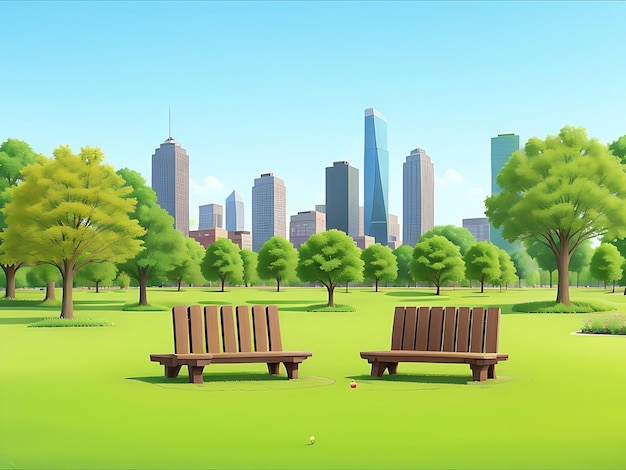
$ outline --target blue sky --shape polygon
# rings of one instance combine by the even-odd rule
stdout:
[[[607,144],[626,133],[626,2],[443,2],[316,1],[312,2],[148,2],[26,2],[1,1],[0,49],[3,57],[0,109],[0,142],[12,137],[27,141],[36,151],[50,156],[57,145],[68,144],[76,151],[85,145],[101,147],[112,167],[138,170],[150,185],[152,153],[168,136],[168,106],[172,117],[172,134],[189,152],[192,183],[190,215],[197,222],[199,204],[220,203],[236,188],[246,203],[246,229],[250,229],[251,186],[260,173],[272,172],[286,181],[288,216],[324,203],[324,168],[341,159],[363,170],[363,109],[373,106],[387,117],[390,155],[390,212],[402,216],[402,163],[413,148],[424,148],[435,164],[435,224],[461,224],[461,218],[483,216],[483,202],[490,190],[490,138],[500,133],[519,133],[522,143],[531,137],[557,133],[564,125],[584,126],[590,135]]]

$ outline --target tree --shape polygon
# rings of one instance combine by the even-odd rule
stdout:
[[[396,279],[398,271],[398,264],[395,256],[392,251],[388,246],[384,246],[379,243],[374,243],[361,252],[361,258],[364,263],[364,275],[365,279],[375,280],[375,291],[378,292],[379,281],[391,281]]]
[[[182,281],[189,285],[203,283],[204,279],[201,272],[200,265],[205,253],[204,247],[198,242],[191,238],[184,238],[184,249],[179,258],[175,261],[175,265],[166,275],[169,280],[174,280],[177,284],[177,289],[180,293]]]
[[[239,251],[243,262],[243,284],[247,287],[253,284],[258,280],[257,269],[258,261],[258,257],[257,253],[249,249],[243,249]]]
[[[510,255],[504,249],[498,248],[499,273],[497,277],[489,279],[489,282],[493,285],[501,287],[504,286],[506,287],[509,283],[514,282],[516,277],[516,273],[515,266],[512,260]]]
[[[22,172],[23,168],[35,162],[37,155],[27,143],[16,139],[9,138],[0,145],[0,208],[4,208],[10,200],[10,189],[22,181]],[[6,279],[5,297],[9,299],[15,299],[15,277],[18,269],[24,265],[23,261],[21,258],[21,253],[17,253],[12,257],[8,256],[2,245],[2,241],[0,238],[0,266],[5,273]],[[4,212],[0,211],[0,231],[6,228],[6,218]]]
[[[343,232],[335,229],[334,229],[312,235],[299,249],[299,258],[297,268],[297,274],[300,280],[307,282],[320,282],[328,291],[328,307],[334,306],[334,289],[341,282],[359,282],[363,280],[363,268],[364,264],[360,256],[361,251],[355,244],[353,239]]]
[[[55,266],[48,264],[42,264],[35,266],[29,268],[26,276],[29,286],[39,287],[44,285],[46,288],[46,293],[43,301],[56,301],[55,288],[56,282],[61,282],[61,279],[59,271]]]
[[[123,179],[114,173],[112,166],[101,164],[104,156],[100,148],[84,147],[75,156],[67,145],[54,149],[55,160],[40,156],[36,163],[23,169],[24,180],[10,190],[11,201],[4,208],[7,226],[2,235],[5,251],[16,260],[23,253],[27,262],[52,264],[58,268],[62,278],[63,295],[61,311],[61,318],[73,318],[73,304],[72,287],[76,271],[88,263],[108,261],[114,263],[123,262],[141,250],[141,242],[139,238],[144,232],[137,222],[129,217],[135,206],[136,201],[128,196],[129,190],[125,188]]]
[[[410,270],[413,278],[416,281],[431,282],[436,288],[436,295],[440,295],[440,288],[446,282],[454,282],[463,279],[464,269],[464,263],[460,253],[459,247],[446,238],[440,235],[435,235],[419,241],[416,245],[413,251],[413,258],[410,266]]]
[[[558,267],[556,259],[550,248],[534,239],[526,239],[524,243],[527,252],[536,262],[539,268],[548,272],[549,276],[549,284],[551,289],[553,285],[553,280],[552,276],[554,271],[556,271]]]
[[[280,291],[280,284],[281,280],[292,278],[295,276],[295,272],[298,260],[298,253],[290,242],[284,238],[277,236],[272,236],[263,244],[258,253],[257,275],[261,279],[275,279],[277,283],[277,292]]]
[[[469,249],[464,257],[465,267],[465,274],[467,279],[480,281],[481,285],[481,293],[483,293],[485,280],[489,282],[499,279],[500,275],[499,254],[500,249],[490,242],[483,241],[477,243]]]
[[[588,139],[584,129],[565,126],[557,136],[549,136],[544,140],[537,138],[529,138],[524,150],[514,152],[495,180],[503,191],[486,199],[486,213],[494,227],[502,227],[502,237],[512,242],[527,239],[534,239],[548,247],[554,255],[558,266],[558,284],[556,302],[570,305],[568,274],[570,258],[579,245],[586,240],[607,235],[616,238],[626,235],[626,175],[618,158],[612,155],[608,148],[596,139]]]
[[[125,289],[129,287],[131,278],[128,274],[124,272],[120,272],[117,277],[115,281],[116,283],[120,288],[121,289]]]
[[[591,244],[591,240],[586,240],[580,244],[576,251],[573,252],[570,260],[569,271],[576,273],[576,286],[579,287],[579,280],[581,272],[589,265],[593,250]]]
[[[518,286],[521,287],[521,283],[522,279],[527,279],[530,274],[538,269],[538,267],[536,263],[524,249],[520,249],[513,252],[510,256],[517,274],[518,280]]]
[[[410,264],[413,254],[413,248],[409,245],[401,245],[392,252],[396,257],[398,268],[398,274],[396,280],[396,285],[399,285],[409,287],[412,282],[412,279],[410,271]]]
[[[605,283],[613,282],[613,292],[615,292],[615,281],[622,277],[625,259],[614,245],[607,243],[602,243],[594,250],[590,264],[590,272],[593,277]]]
[[[116,277],[117,273],[117,267],[113,264],[109,262],[102,262],[100,263],[89,263],[76,272],[76,278],[81,282],[85,282],[87,285],[92,283],[95,285],[96,293],[99,293],[99,286],[102,284],[111,285]]]
[[[201,264],[201,270],[204,276],[208,280],[217,280],[221,281],[221,291],[225,292],[225,282],[234,283],[243,278],[243,262],[240,253],[240,248],[229,239],[225,238],[220,238],[208,246],[204,257]]]
[[[420,241],[431,237],[437,235],[443,236],[454,244],[459,247],[461,255],[463,257],[469,248],[476,243],[476,239],[470,231],[465,228],[459,227],[452,225],[446,225],[444,226],[437,226],[422,235],[419,240]]]
[[[619,157],[623,164],[626,164],[626,135],[623,135],[615,141],[608,145],[608,149],[612,152],[613,156]]]
[[[184,241],[182,233],[174,229],[174,220],[167,211],[158,206],[156,194],[146,183],[145,179],[136,171],[124,168],[117,171],[117,174],[123,178],[129,191],[128,197],[137,200],[135,210],[130,216],[145,230],[141,238],[144,249],[133,257],[118,266],[119,270],[126,273],[137,281],[139,285],[139,305],[148,306],[147,287],[150,279],[164,278],[167,272],[173,269],[180,260],[185,258]]]

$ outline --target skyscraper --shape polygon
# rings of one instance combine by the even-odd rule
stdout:
[[[491,138],[491,195],[498,194],[501,190],[496,181],[497,176],[513,152],[519,149],[519,136],[514,134],[498,134],[498,136]],[[490,223],[490,241],[500,248],[510,252],[513,250],[513,245],[504,239],[501,234],[501,229],[496,229]]]
[[[486,241],[490,241],[490,226],[489,221],[487,217],[480,218],[466,218],[462,219],[462,227],[467,229],[475,238],[477,242]]]
[[[201,230],[213,228],[223,228],[224,211],[224,207],[218,204],[208,204],[199,206],[199,221],[198,230]]]
[[[254,180],[254,185],[252,189],[252,247],[253,251],[257,252],[267,240],[273,236],[279,236],[287,239],[286,220],[286,189],[283,180],[277,177],[272,173],[265,173]]]
[[[403,243],[414,247],[422,235],[433,228],[434,224],[434,166],[430,158],[423,149],[418,148],[411,151],[403,166]]]
[[[175,220],[174,227],[187,237],[189,233],[189,158],[186,151],[173,137],[168,137],[152,155],[152,189],[156,192],[158,205],[167,211]]]
[[[359,173],[357,169],[349,165],[348,161],[338,161],[333,163],[333,167],[326,167],[325,205],[326,209],[326,229],[339,229],[353,238],[358,236],[359,226]]]
[[[234,190],[226,199],[226,229],[229,231],[244,231],[244,202],[240,195]]]
[[[364,154],[364,229],[365,235],[373,236],[376,242],[386,246],[388,242],[388,190],[389,156],[387,148],[387,124],[384,116],[373,108],[366,108],[365,113]]]
[[[311,235],[322,232],[326,230],[326,223],[325,214],[314,210],[303,211],[290,217],[290,235],[289,240],[293,245],[297,250],[302,244],[306,242]]]

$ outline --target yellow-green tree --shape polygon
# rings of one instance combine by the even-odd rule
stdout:
[[[125,187],[124,179],[116,174],[111,166],[103,164],[104,155],[100,149],[95,147],[83,147],[78,154],[73,154],[69,146],[61,146],[54,150],[54,159],[40,156],[35,163],[22,169],[23,182],[10,189],[10,201],[3,210],[6,217],[7,227],[1,234],[5,252],[15,257],[22,255],[25,260],[34,264],[46,263],[57,267],[61,275],[63,291],[61,318],[73,318],[73,305],[72,288],[75,272],[90,262],[123,262],[141,250],[141,241],[137,239],[144,233],[137,221],[129,218],[135,206],[135,200],[124,198],[131,189]]]
[[[364,263],[364,279],[375,280],[375,291],[378,292],[379,288],[379,281],[392,281],[397,278],[398,272],[398,265],[396,257],[389,246],[384,246],[377,242],[363,250],[361,254],[361,258]]]

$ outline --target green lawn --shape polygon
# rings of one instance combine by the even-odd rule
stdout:
[[[29,323],[58,314],[58,308],[42,308],[25,301],[0,304],[0,468],[524,468],[626,468],[626,337],[572,335],[590,314],[522,314],[511,311],[515,303],[554,299],[554,289],[492,289],[481,295],[476,289],[444,290],[438,298],[432,290],[398,289],[336,291],[336,303],[354,305],[356,312],[307,313],[307,306],[326,301],[324,289],[288,288],[279,293],[269,289],[243,288],[221,293],[213,289],[149,290],[150,303],[164,305],[199,303],[273,303],[279,305],[284,348],[310,350],[314,356],[301,364],[299,381],[268,376],[264,364],[216,365],[205,367],[204,385],[188,384],[186,367],[175,381],[163,378],[163,366],[149,361],[149,353],[172,353],[171,313],[121,311],[122,305],[138,301],[138,291],[75,291],[76,316],[114,322],[114,327],[86,328],[27,328]],[[497,367],[499,378],[482,384],[474,384],[467,365],[400,364],[398,376],[370,379],[368,363],[359,357],[359,350],[388,349],[394,305],[499,305],[503,309],[499,348],[511,357]],[[626,312],[626,297],[596,289],[572,289],[573,300],[599,300],[615,306],[613,312]],[[20,299],[40,299],[44,294],[38,291],[18,291]],[[359,384],[355,390],[348,387],[352,378]],[[314,446],[309,444],[310,435],[317,437]]]

